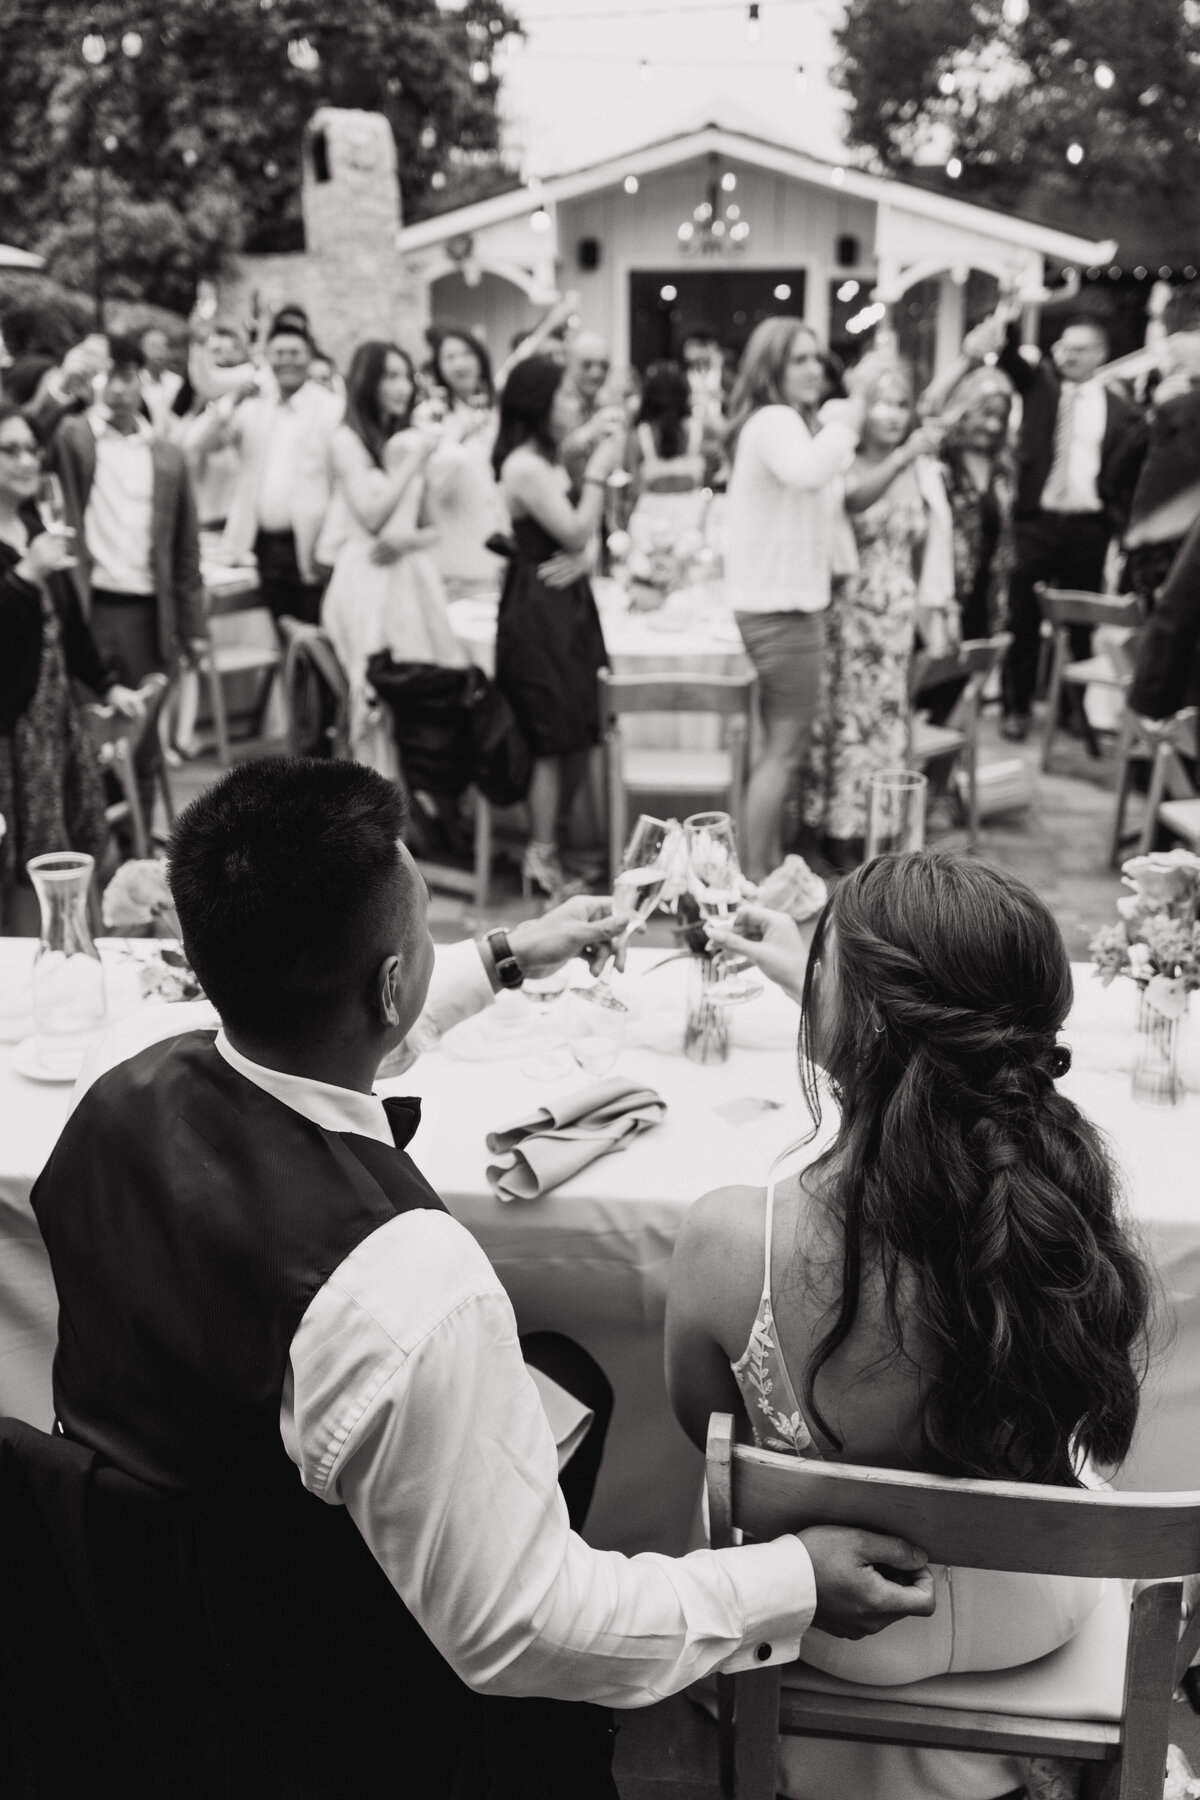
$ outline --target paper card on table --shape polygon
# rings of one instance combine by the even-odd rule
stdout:
[[[489,1182],[499,1199],[534,1198],[554,1188],[602,1156],[620,1150],[632,1138],[660,1121],[666,1104],[656,1092],[619,1076],[575,1090],[535,1109],[508,1127],[487,1135],[487,1146],[498,1159],[486,1169]]]
[[[742,1096],[716,1105],[712,1110],[731,1125],[742,1125],[761,1118],[764,1114],[782,1109],[783,1103],[775,1100],[750,1096]]]

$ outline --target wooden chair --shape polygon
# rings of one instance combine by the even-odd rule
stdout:
[[[1153,772],[1160,737],[1165,736],[1174,749],[1186,755],[1194,753],[1196,708],[1188,706],[1152,733],[1144,730],[1135,716],[1126,708],[1121,724],[1118,751],[1120,762],[1110,849],[1110,866],[1117,866],[1124,851],[1137,841],[1154,835],[1154,815],[1147,804],[1140,831],[1126,833],[1125,818],[1135,765],[1144,764]]]
[[[285,615],[277,622],[285,647],[281,684],[285,709],[287,754],[294,756],[312,753],[314,743],[324,736],[335,759],[349,759],[349,684],[328,635],[319,627]]]
[[[220,765],[228,768],[235,754],[230,736],[225,683],[239,676],[258,680],[252,711],[252,739],[259,739],[273,690],[282,672],[282,657],[275,622],[266,607],[256,608],[208,615],[202,638],[197,641],[197,669],[207,691]]]
[[[121,789],[121,798],[106,805],[105,814],[110,834],[121,824],[128,823],[135,858],[147,858],[151,852],[150,832],[153,821],[145,818],[137,785],[135,761],[138,750],[148,735],[157,738],[159,719],[171,688],[167,674],[151,674],[138,690],[145,706],[141,718],[128,719],[111,706],[92,703],[84,707],[85,724],[102,771],[112,775]],[[165,759],[159,754],[155,776],[162,795],[168,823],[173,822],[175,811]]]
[[[610,872],[616,877],[627,836],[627,796],[648,793],[727,798],[728,809],[743,840],[749,742],[756,687],[756,676],[622,676],[603,669],[599,678],[606,781]],[[623,744],[620,720],[625,715],[681,714],[716,715],[725,721],[724,745],[716,750],[642,749]]]
[[[1101,751],[1084,706],[1083,692],[1090,684],[1126,691],[1133,680],[1137,644],[1132,636],[1125,645],[1078,660],[1070,659],[1070,626],[1111,626],[1137,632],[1144,622],[1143,605],[1137,596],[1106,596],[1074,590],[1057,590],[1039,582],[1036,589],[1045,620],[1051,625],[1053,641],[1041,761],[1042,769],[1047,768],[1053,741],[1059,726],[1059,709],[1064,687],[1078,719],[1090,754],[1098,758]]]
[[[1181,735],[1172,731],[1187,714],[1177,717],[1157,740],[1147,796],[1143,828],[1137,849],[1142,856],[1151,850],[1159,827],[1164,827],[1175,836],[1181,838],[1194,851],[1200,852],[1200,796],[1181,759],[1181,749],[1194,751],[1194,736],[1189,730],[1187,748],[1179,740]]]
[[[942,1565],[1110,1579],[1095,1613],[1071,1642],[1023,1669],[935,1677],[898,1687],[869,1687],[793,1664],[800,1686],[782,1689],[779,1665],[719,1679],[721,1784],[730,1800],[775,1800],[777,1737],[783,1734],[1027,1756],[1066,1757],[1097,1766],[1106,1800],[1161,1800],[1173,1692],[1200,1647],[1200,1610],[1185,1611],[1184,1580],[1200,1571],[1200,1493],[1133,1494],[945,1478],[772,1454],[734,1444],[732,1416],[714,1413],[708,1438],[707,1481],[712,1545],[728,1546],[736,1526],[759,1540],[825,1523],[900,1535]],[[1117,1581],[1135,1580],[1131,1596]],[[1200,1585],[1188,1579],[1188,1600]]]
[[[1004,658],[1012,639],[1008,633],[993,638],[966,641],[953,651],[938,657],[923,651],[914,658],[910,678],[910,733],[908,766],[920,770],[937,758],[953,756],[955,772],[961,766],[966,776],[967,798],[965,809],[970,849],[976,849],[979,834],[978,741],[980,706],[987,683]],[[965,679],[965,685],[944,725],[934,725],[920,715],[921,696],[949,681]]]

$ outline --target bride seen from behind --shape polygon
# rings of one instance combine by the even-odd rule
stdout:
[[[1019,880],[972,860],[930,852],[877,858],[840,882],[819,920],[804,983],[800,1040],[802,1086],[819,1121],[819,1081],[837,1105],[837,1134],[809,1165],[760,1187],[710,1192],[691,1210],[676,1246],[668,1296],[667,1379],[679,1423],[703,1447],[711,1412],[732,1411],[743,1439],[785,1453],[964,1477],[1079,1486],[1112,1473],[1129,1453],[1146,1350],[1151,1279],[1121,1220],[1117,1182],[1099,1133],[1054,1083],[1070,1062],[1057,1040],[1073,998],[1064,941],[1046,905]],[[802,1659],[834,1675],[885,1687],[942,1673],[1017,1667],[1067,1642],[1098,1604],[1099,1582],[937,1568],[935,1615],[902,1622],[868,1643],[837,1643],[818,1631],[804,1637]],[[864,1800],[985,1800],[1023,1786],[1028,1774],[1013,1759],[788,1739],[781,1754],[780,1792],[807,1798],[844,1786]]]

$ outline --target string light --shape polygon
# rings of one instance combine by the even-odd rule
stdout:
[[[1069,145],[1066,152],[1066,160],[1075,167],[1081,164],[1084,159],[1084,151],[1083,146],[1076,142]]]
[[[1100,62],[1094,70],[1094,82],[1100,88],[1106,90],[1110,89],[1115,85],[1116,77],[1114,72],[1109,65]]]
[[[478,85],[484,85],[488,80],[491,72],[488,63],[480,58],[471,64],[470,75],[472,82]]]
[[[121,41],[121,48],[124,55],[131,60],[137,59],[143,51],[144,41],[140,33],[131,29],[123,35]]]
[[[952,156],[948,161],[946,165],[946,173],[949,178],[953,180],[957,180],[961,177],[963,170],[963,165],[961,159],[956,156]]]
[[[831,172],[830,176],[831,184],[839,186],[843,185],[845,180],[845,169],[840,166],[835,166]]]
[[[297,71],[303,73],[313,73],[320,65],[320,54],[308,38],[302,36],[289,40],[287,47],[288,60]]]
[[[529,223],[531,228],[535,233],[544,234],[551,230],[552,222],[549,213],[543,208],[539,208],[530,217]]]
[[[678,295],[677,289],[674,285],[668,284],[662,287],[660,291],[660,299],[665,303],[669,304],[677,299]]]
[[[807,72],[804,65],[797,65],[794,77],[794,82],[795,90],[802,93],[807,91],[808,83],[808,79]]]
[[[956,91],[957,82],[954,73],[946,70],[939,78],[938,83],[939,92],[945,96],[950,96]]]
[[[729,193],[735,191],[737,187],[737,175],[732,171],[726,171],[721,178],[721,187],[724,192]]]
[[[631,174],[624,179],[624,190],[627,195],[635,195],[638,193],[640,184],[637,176]]]
[[[780,302],[785,302],[791,299],[792,295],[792,291],[791,286],[785,283],[781,283],[774,288],[773,293],[773,297]]]
[[[1025,23],[1029,15],[1029,0],[1003,0],[1002,12],[1005,22],[1012,26],[1019,26]]]
[[[102,35],[95,33],[89,33],[82,41],[81,49],[84,60],[95,68],[102,65],[106,58],[107,52],[107,45]]]

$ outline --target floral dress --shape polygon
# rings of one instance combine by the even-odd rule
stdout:
[[[875,503],[853,518],[860,570],[835,584],[828,620],[828,637],[819,705],[810,740],[805,778],[804,815],[807,824],[831,839],[855,839],[866,834],[868,784],[873,772],[905,765],[908,745],[908,682],[916,634],[918,573],[928,527],[925,504],[913,481],[896,480]]]

